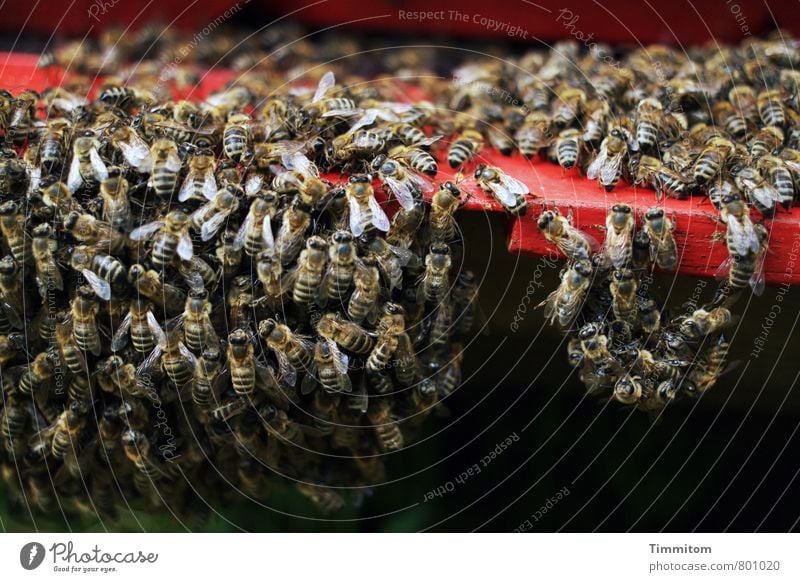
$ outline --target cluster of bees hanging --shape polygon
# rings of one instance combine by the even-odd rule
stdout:
[[[0,126],[5,142],[0,163],[0,227],[4,255],[0,261],[0,360],[3,400],[0,438],[3,475],[13,497],[29,507],[113,517],[124,502],[165,509],[191,524],[208,513],[207,500],[240,496],[262,499],[285,477],[324,512],[335,511],[347,500],[346,486],[359,491],[384,479],[384,456],[413,440],[427,417],[461,382],[462,345],[470,340],[479,283],[470,271],[460,271],[462,248],[455,214],[462,201],[460,188],[451,181],[433,185],[438,162],[428,153],[433,106],[392,102],[379,87],[339,86],[329,71],[315,85],[272,83],[254,74],[197,102],[160,100],[142,83],[107,79],[91,98],[81,76],[65,87],[0,95]],[[391,221],[378,198],[400,203]]]

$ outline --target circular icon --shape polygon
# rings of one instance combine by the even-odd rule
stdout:
[[[29,542],[23,546],[20,552],[20,562],[23,568],[27,570],[33,570],[40,566],[45,557],[45,549],[43,545],[37,542]]]

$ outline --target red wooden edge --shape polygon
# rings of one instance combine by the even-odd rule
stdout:
[[[712,276],[728,254],[724,241],[714,235],[724,233],[724,227],[715,218],[718,214],[709,202],[700,196],[683,200],[665,199],[658,202],[653,190],[621,184],[608,194],[594,182],[578,175],[576,171],[564,172],[559,166],[540,160],[526,160],[518,155],[505,157],[493,150],[482,151],[479,161],[497,166],[528,185],[531,194],[528,198],[529,210],[526,216],[517,218],[507,215],[508,252],[534,256],[558,253],[554,246],[546,242],[536,226],[535,220],[543,204],[557,207],[563,214],[572,208],[575,225],[600,241],[605,237],[602,228],[608,210],[613,203],[624,202],[633,207],[638,216],[646,209],[658,204],[676,217],[675,237],[679,246],[680,259],[677,273],[687,275]],[[782,211],[773,219],[765,222],[770,231],[769,251],[765,263],[765,273],[768,284],[800,284],[800,265],[796,265],[800,254],[800,211],[795,208],[788,212]],[[41,90],[69,79],[71,75],[53,67],[44,70],[36,69],[37,55],[0,53],[0,86],[17,93],[26,88]],[[215,70],[203,75],[197,88],[184,96],[191,99],[201,99],[236,77],[233,71]],[[474,186],[463,209],[468,211],[506,214],[498,202]],[[445,163],[440,163],[441,169],[435,183],[457,178]],[[753,212],[753,220],[761,220],[757,213]]]

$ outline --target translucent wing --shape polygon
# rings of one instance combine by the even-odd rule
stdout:
[[[274,249],[274,238],[272,230],[271,217],[268,215],[264,217],[262,224],[262,237],[264,242],[267,249]]]
[[[402,266],[406,266],[415,256],[413,252],[409,250],[402,247],[392,245],[388,245],[391,252],[395,255]]]
[[[308,159],[303,153],[297,152],[290,153],[286,152],[281,155],[282,164],[289,170],[296,170],[305,175],[311,175],[319,178],[319,172],[315,164]]]
[[[264,177],[260,174],[253,174],[248,176],[247,180],[245,184],[245,193],[250,196],[257,194],[261,188],[263,183]]]
[[[510,191],[515,195],[524,195],[530,192],[527,186],[519,180],[503,172],[499,173],[499,178],[509,191]]]
[[[209,200],[213,200],[217,192],[217,185],[215,176],[213,168],[209,167],[206,171],[204,178],[203,188],[202,191],[205,198]]]
[[[136,373],[137,377],[149,376],[151,371],[155,369],[160,361],[162,352],[161,344],[158,343],[153,350],[137,368]]]
[[[162,343],[166,341],[166,335],[165,333],[156,319],[152,311],[148,310],[146,317],[148,326],[151,332],[155,337],[158,343]]]
[[[129,235],[132,240],[142,240],[147,238],[162,228],[164,225],[164,221],[154,221],[135,228]]]
[[[349,215],[349,219],[351,231],[354,236],[358,237],[362,235],[364,230],[363,216],[359,202],[353,198],[349,198],[349,204],[350,210]]]
[[[92,271],[84,268],[81,272],[88,283],[98,297],[105,301],[109,301],[111,297],[111,285]]]
[[[180,352],[189,362],[192,368],[196,367],[197,363],[196,357],[188,348],[183,342],[179,342],[178,347]]]
[[[762,251],[755,260],[755,266],[754,271],[749,281],[750,286],[756,296],[761,296],[765,289],[765,273],[764,266],[766,255],[766,251]]]
[[[347,117],[356,115],[362,111],[358,108],[354,108],[350,109],[332,109],[325,112],[322,116],[323,118],[334,117],[334,116],[341,117]]]
[[[720,280],[725,279],[728,275],[729,272],[732,267],[734,260],[733,256],[729,255],[718,267],[715,272],[715,279]]]
[[[67,185],[70,192],[74,193],[81,187],[82,181],[80,173],[80,162],[78,156],[73,154],[67,181]]]
[[[621,153],[607,160],[600,170],[600,179],[602,183],[607,184],[615,181],[619,174],[619,170],[623,157]]]
[[[152,167],[152,159],[149,148],[146,143],[139,137],[134,135],[128,142],[124,141],[119,144],[123,156],[128,163],[142,173],[146,173],[150,171]]]
[[[409,178],[414,184],[420,192],[424,193],[428,193],[434,191],[434,186],[431,180],[419,173],[413,170],[407,170],[407,174]]]
[[[732,241],[737,252],[741,255],[745,255],[749,252],[758,252],[760,246],[758,237],[748,217],[744,223],[731,216],[727,224]]]
[[[370,109],[349,128],[348,134],[353,133],[359,129],[366,126],[370,125],[376,121],[377,115],[377,111],[374,109]]]
[[[396,178],[388,176],[383,178],[387,185],[403,208],[407,210],[413,209],[414,203],[414,192],[408,181],[395,179]]]
[[[368,202],[370,210],[372,214],[372,223],[377,229],[387,233],[391,225],[389,219],[374,196],[370,196]]]
[[[587,169],[586,176],[590,179],[596,179],[601,169],[604,165],[607,158],[607,149],[602,146],[597,156],[589,166]]]
[[[501,182],[489,182],[487,185],[496,198],[505,206],[512,207],[516,205],[516,196]]]
[[[132,320],[132,316],[130,311],[125,317],[118,328],[113,335],[110,347],[112,352],[116,352],[124,348],[128,343],[128,332],[129,332]]]
[[[274,350],[277,359],[279,371],[282,381],[289,386],[295,386],[297,381],[297,371],[283,352]]]
[[[204,222],[201,227],[201,239],[205,242],[212,239],[216,234],[225,222],[227,218],[227,213],[218,212],[210,219]]]
[[[235,251],[241,250],[243,248],[246,235],[249,229],[254,223],[254,219],[253,215],[250,211],[246,217],[233,240],[232,247]]]
[[[91,165],[95,173],[96,178],[100,181],[106,180],[109,174],[106,166],[95,147],[89,150],[89,154]]]
[[[182,163],[178,155],[172,153],[166,158],[165,165],[167,169],[173,172],[176,172],[180,170],[182,166]]]
[[[178,201],[183,202],[190,198],[192,194],[194,177],[194,171],[190,170],[185,178],[178,195]]]
[[[349,365],[349,359],[347,355],[339,352],[335,356],[333,361],[336,368],[339,373],[345,375],[348,373]]]
[[[314,95],[311,102],[316,102],[323,98],[328,91],[335,85],[335,77],[333,71],[327,71],[320,80]]]
[[[177,247],[177,252],[180,258],[187,261],[192,259],[194,255],[193,248],[193,244],[190,236],[187,232],[183,232],[179,239]]]
[[[418,147],[422,147],[429,146],[436,142],[442,138],[442,136],[438,135],[439,136],[434,136],[425,138],[421,140],[416,144]]]

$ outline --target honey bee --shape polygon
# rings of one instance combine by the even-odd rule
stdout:
[[[164,199],[171,199],[177,184],[182,163],[178,153],[178,148],[174,141],[166,138],[162,138],[153,142],[149,152],[152,160],[152,172],[147,186],[152,188],[156,195]]]
[[[217,401],[219,389],[221,384],[220,379],[223,378],[222,361],[221,353],[217,347],[204,349],[197,361],[193,374],[192,397],[193,402],[203,410],[209,410],[213,402]]]
[[[281,159],[284,166],[289,171],[277,175],[273,183],[274,190],[281,191],[277,184],[283,176],[290,176],[292,181],[296,186],[302,202],[313,207],[327,194],[328,187],[320,178],[318,169],[315,164],[300,152],[282,153]]]
[[[612,297],[612,307],[613,313],[616,319],[633,325],[637,320],[638,311],[637,306],[637,280],[633,272],[629,269],[622,269],[614,271],[610,285],[610,290]]]
[[[764,266],[764,261],[768,247],[769,233],[763,225],[754,223],[753,227],[760,241],[760,249],[756,252],[749,252],[743,255],[730,253],[717,270],[716,278],[726,278],[725,285],[721,290],[720,299],[724,299],[733,292],[737,292],[749,285],[755,295],[760,296],[763,292],[765,287]]]
[[[46,297],[49,291],[62,291],[64,287],[62,274],[55,259],[55,254],[58,249],[58,243],[54,236],[54,230],[49,224],[44,223],[35,227],[32,232],[32,252],[36,270],[36,279],[41,297]]]
[[[71,193],[75,193],[82,187],[90,188],[108,178],[108,170],[98,151],[100,145],[93,133],[89,133],[76,138],[73,145],[72,159],[67,180],[67,187]]]
[[[355,265],[354,280],[355,288],[349,299],[347,306],[347,313],[351,320],[360,324],[365,320],[371,324],[375,322],[379,297],[381,292],[380,275],[377,265],[377,261],[371,257],[366,257]]]
[[[275,245],[271,221],[277,209],[277,198],[273,193],[268,196],[254,198],[251,204],[250,209],[236,236],[234,247],[243,248],[247,255],[253,257],[264,251],[272,253]]]
[[[368,174],[350,176],[346,189],[350,215],[349,219],[350,229],[353,235],[358,237],[366,232],[370,232],[375,229],[386,232],[390,229],[390,221],[375,198],[372,183],[372,176]]]
[[[153,166],[153,158],[150,152],[150,147],[147,143],[132,127],[125,125],[120,125],[111,131],[110,136],[111,143],[120,150],[125,161],[133,168],[142,173],[150,173]]]
[[[0,230],[13,259],[19,264],[31,264],[33,259],[30,239],[25,230],[25,219],[18,204],[12,200],[8,200],[0,205]]]
[[[720,375],[725,371],[724,367],[730,346],[729,342],[721,333],[715,343],[708,348],[702,360],[696,364],[689,373],[685,385],[687,389],[693,393],[702,394],[713,387],[716,383]]]
[[[344,300],[353,283],[356,264],[357,254],[352,235],[347,231],[338,229],[331,237],[331,243],[328,248],[328,266],[320,286],[321,298],[326,299],[333,299],[340,302]]]
[[[646,210],[643,227],[649,238],[651,259],[662,269],[673,270],[677,264],[677,245],[673,235],[676,219],[669,219],[662,208],[657,207]]]
[[[155,346],[156,340],[152,331],[153,323],[158,324],[152,312],[152,304],[142,297],[136,297],[130,301],[128,312],[113,335],[111,341],[110,348],[112,352],[117,352],[123,349],[128,345],[129,339],[135,350],[140,354],[145,355],[150,353]]]
[[[423,133],[421,138],[410,140],[411,143],[405,145],[397,146],[389,150],[388,157],[406,164],[413,170],[429,177],[435,177],[438,172],[438,164],[436,160],[432,155],[422,148],[430,145],[439,139],[438,137],[426,138]]]
[[[728,158],[734,149],[734,145],[728,140],[720,137],[712,137],[707,143],[695,162],[692,171],[694,182],[700,185],[704,185],[712,181],[718,174]]]
[[[655,190],[659,200],[663,194],[667,194],[670,198],[683,199],[689,195],[689,185],[682,175],[661,162],[658,158],[642,155],[631,160],[631,167],[634,184],[650,184]]]
[[[109,178],[101,183],[100,188],[100,196],[103,201],[103,210],[102,219],[111,225],[112,228],[126,232],[130,230],[130,226],[132,222],[132,217],[128,195],[129,185],[128,181],[118,173],[115,175],[110,172]]]
[[[259,334],[274,353],[278,362],[281,381],[290,386],[295,386],[298,378],[298,368],[307,371],[311,365],[314,352],[313,344],[306,339],[292,332],[288,326],[278,323],[272,318],[259,322]]]
[[[720,126],[734,138],[739,139],[744,138],[748,131],[748,122],[734,106],[730,101],[721,100],[713,104],[712,108],[713,116],[719,126]]]
[[[190,222],[193,228],[200,232],[202,241],[206,242],[214,238],[230,216],[238,210],[239,202],[244,196],[243,188],[233,184],[227,184],[218,190],[212,200],[202,206],[191,215]]]
[[[128,271],[128,280],[138,294],[142,295],[148,299],[155,305],[163,309],[169,314],[173,315],[182,312],[186,298],[185,293],[179,288],[162,280],[163,276],[153,269],[149,270],[138,264],[133,264]]]
[[[375,344],[375,337],[359,325],[344,319],[332,313],[325,313],[317,324],[317,331],[322,338],[337,345],[341,348],[356,355],[365,355],[371,352]]]
[[[317,381],[326,393],[352,392],[352,384],[348,375],[349,359],[347,355],[340,352],[336,343],[331,341],[322,341],[316,343],[314,347],[313,359],[307,374],[303,379],[301,386],[301,393],[307,394],[313,391]]]
[[[588,260],[582,258],[561,272],[561,282],[558,288],[549,295],[546,300],[536,306],[545,308],[545,318],[551,325],[557,319],[560,326],[566,328],[575,320],[581,308],[592,279],[592,266]]]
[[[91,353],[96,356],[101,353],[102,346],[96,319],[99,309],[95,293],[91,287],[85,285],[77,288],[76,297],[72,300],[70,313],[72,322],[72,333],[76,344],[82,351]]]
[[[203,201],[213,201],[218,191],[216,179],[214,171],[215,167],[214,156],[212,150],[202,149],[195,150],[189,159],[187,174],[179,191],[178,199],[181,203],[191,199]]]
[[[790,208],[794,200],[795,192],[795,185],[791,172],[783,159],[770,155],[765,155],[757,160],[756,168],[765,179],[769,186],[777,192],[777,197],[772,195],[768,198],[775,199],[786,209]],[[755,193],[765,186],[758,186],[752,190]],[[761,201],[763,196],[753,195]]]
[[[222,267],[222,271],[223,279],[228,280],[235,276],[239,271],[242,259],[242,249],[237,246],[236,241],[236,233],[227,230],[222,233],[215,251],[216,257]]]
[[[425,272],[418,288],[418,297],[432,304],[438,304],[442,302],[450,292],[450,284],[449,280],[451,265],[452,267],[450,247],[443,243],[433,243],[430,248],[430,252],[425,259]]]
[[[163,475],[158,463],[154,457],[151,448],[151,444],[148,438],[142,431],[128,428],[122,432],[121,439],[121,443],[126,458],[133,464],[137,471],[151,482],[161,479]]]
[[[108,247],[110,251],[115,252],[124,247],[125,237],[118,232],[108,223],[97,219],[90,214],[77,211],[72,211],[66,215],[63,221],[64,228],[76,239],[80,242],[86,245]]]
[[[373,425],[380,448],[384,451],[392,451],[401,449],[404,444],[403,435],[398,425],[392,417],[391,411],[392,407],[391,402],[385,398],[374,399],[367,413],[370,423]]]
[[[67,148],[69,137],[72,131],[72,124],[66,119],[58,118],[48,120],[46,128],[40,139],[37,154],[42,169],[44,169],[47,175],[54,175],[62,166],[67,154]]]
[[[548,115],[539,111],[534,111],[526,116],[524,121],[520,128],[516,131],[514,138],[519,145],[519,149],[524,158],[529,159],[548,148],[552,139],[551,125],[552,121]]]
[[[275,254],[284,266],[290,264],[302,250],[305,239],[305,234],[311,224],[310,208],[296,199],[286,210],[283,214],[281,225],[275,239]]]
[[[400,346],[401,335],[405,333],[405,326],[404,311],[401,306],[393,303],[386,303],[383,307],[382,315],[378,325],[378,336],[374,346],[370,353],[366,363],[366,369],[368,373],[379,373],[388,366]]]
[[[267,251],[263,251],[256,256],[257,263],[256,271],[263,290],[263,295],[253,303],[256,305],[265,305],[268,310],[277,310],[281,303],[283,295],[288,289],[288,281],[282,278],[283,269],[280,261]]]
[[[547,241],[555,245],[572,261],[576,261],[588,259],[598,245],[594,239],[573,226],[573,218],[571,208],[566,217],[561,216],[557,208],[552,210],[544,210],[537,219],[537,225]]]
[[[319,511],[326,515],[335,513],[343,508],[345,503],[340,494],[334,490],[324,486],[305,483],[297,483],[295,486],[300,493],[305,497],[310,500]]]
[[[208,297],[208,293],[204,290],[195,289],[189,291],[184,312],[181,321],[186,346],[194,353],[198,353],[208,346],[218,345],[219,340],[211,322],[210,315],[212,307]]]
[[[85,245],[80,245],[73,248],[70,258],[70,266],[81,273],[97,297],[105,301],[110,301],[112,294],[112,290],[120,291],[125,288],[127,280],[127,272],[125,267],[119,260],[112,256],[101,252],[98,248]]]
[[[441,184],[439,189],[432,195],[428,222],[430,230],[430,237],[433,242],[449,242],[454,241],[456,237],[457,225],[454,216],[461,203],[461,190],[457,184],[447,180]]]
[[[49,442],[53,456],[57,459],[63,459],[73,450],[80,448],[80,436],[86,426],[87,420],[86,416],[87,410],[85,405],[80,402],[73,401],[68,408],[61,413],[55,423],[47,427],[33,436],[30,443],[33,448],[38,441]]]
[[[150,378],[153,371],[161,369],[168,379],[180,388],[188,384],[192,378],[194,368],[196,364],[196,357],[181,340],[181,336],[176,329],[164,331],[155,320],[151,320],[148,315],[148,324],[153,335],[157,341],[154,349],[137,368],[136,374],[141,378]]]
[[[694,339],[698,339],[719,331],[733,322],[734,318],[730,311],[724,307],[717,307],[708,311],[704,309],[697,309],[688,317],[683,320],[680,326],[680,330],[687,338]]]
[[[419,173],[412,167],[407,167],[395,157],[387,157],[382,154],[373,161],[372,166],[384,184],[394,195],[403,208],[408,211],[412,210],[416,201],[423,194],[433,191],[433,184]]]
[[[327,244],[321,237],[313,236],[306,241],[306,248],[301,252],[296,269],[291,272],[288,277],[292,286],[292,298],[297,305],[308,305],[316,301],[320,295],[322,281],[324,277],[327,261]]]
[[[69,318],[61,322],[57,323],[55,329],[55,337],[60,359],[69,370],[75,375],[81,377],[88,375],[88,370],[84,354],[79,347],[72,332],[72,323]]]
[[[629,143],[632,139],[626,129],[616,126],[601,142],[600,149],[594,161],[588,166],[586,174],[589,179],[598,179],[598,183],[607,191],[612,190],[619,180],[623,166],[623,162],[629,151]],[[633,152],[639,148],[632,147]]]
[[[747,205],[738,194],[723,197],[720,218],[726,225],[726,243],[730,254],[744,256],[750,253],[758,253],[761,247],[761,241],[750,219],[749,210]]]
[[[36,129],[35,117],[40,99],[40,95],[34,90],[28,89],[23,91],[15,98],[11,102],[12,109],[6,125],[6,139],[15,145],[20,146],[24,144],[26,140],[33,135]]]
[[[176,256],[183,260],[188,261],[192,259],[194,255],[193,244],[188,229],[191,220],[186,214],[179,210],[175,210],[168,213],[163,220],[157,220],[138,227],[129,234],[131,240],[138,241],[146,239],[156,233],[153,243],[151,258],[154,267],[162,271],[174,261]]]
[[[228,120],[223,132],[223,149],[227,157],[235,162],[239,162],[243,153],[249,146],[250,133],[249,124],[251,120],[248,115],[241,113],[234,113],[228,116]]]
[[[635,220],[630,206],[623,204],[614,204],[606,219],[606,237],[604,245],[604,250],[608,255],[613,265],[618,269],[624,267],[630,262],[632,241],[635,227]]]
[[[50,352],[40,352],[26,367],[19,379],[18,387],[21,394],[27,396],[35,395],[40,393],[43,387],[46,387],[47,383],[54,375],[54,355]]]
[[[480,164],[476,169],[474,176],[479,188],[495,197],[508,212],[517,216],[524,216],[527,211],[527,202],[524,195],[529,194],[529,188],[517,179],[510,176],[497,167]]]
[[[785,139],[783,130],[779,127],[765,127],[757,132],[748,142],[747,149],[751,156],[755,158],[759,158],[766,155],[770,155],[781,149]]]
[[[560,92],[554,102],[554,107],[552,121],[555,126],[562,129],[573,124],[581,114],[586,100],[586,96],[583,90],[576,88],[569,87]]]
[[[784,102],[781,93],[780,89],[767,89],[759,93],[757,97],[756,104],[759,116],[764,125],[768,127],[783,127],[786,122],[786,118]]]
[[[573,168],[579,163],[583,149],[582,133],[578,130],[573,128],[568,128],[560,132],[551,147],[550,152],[551,159],[558,163],[563,169],[568,170]]]
[[[310,102],[302,107],[300,111],[300,120],[302,125],[306,125],[321,118],[338,117],[349,117],[359,114],[361,110],[357,108],[355,102],[351,99],[340,97],[327,97],[331,90],[335,85],[335,77],[333,73],[328,71],[322,77]]]
[[[587,102],[584,108],[585,112],[584,119],[585,130],[582,136],[583,141],[593,147],[599,147],[605,135],[606,131],[607,122],[610,112],[609,104],[607,100],[594,99]]]
[[[449,147],[447,157],[450,167],[454,169],[460,167],[474,159],[477,154],[483,149],[484,141],[483,135],[478,131],[474,129],[466,129],[461,134]]]
[[[256,363],[253,343],[247,333],[242,329],[236,329],[228,335],[227,358],[233,388],[237,395],[247,398],[252,396],[256,387]]]

